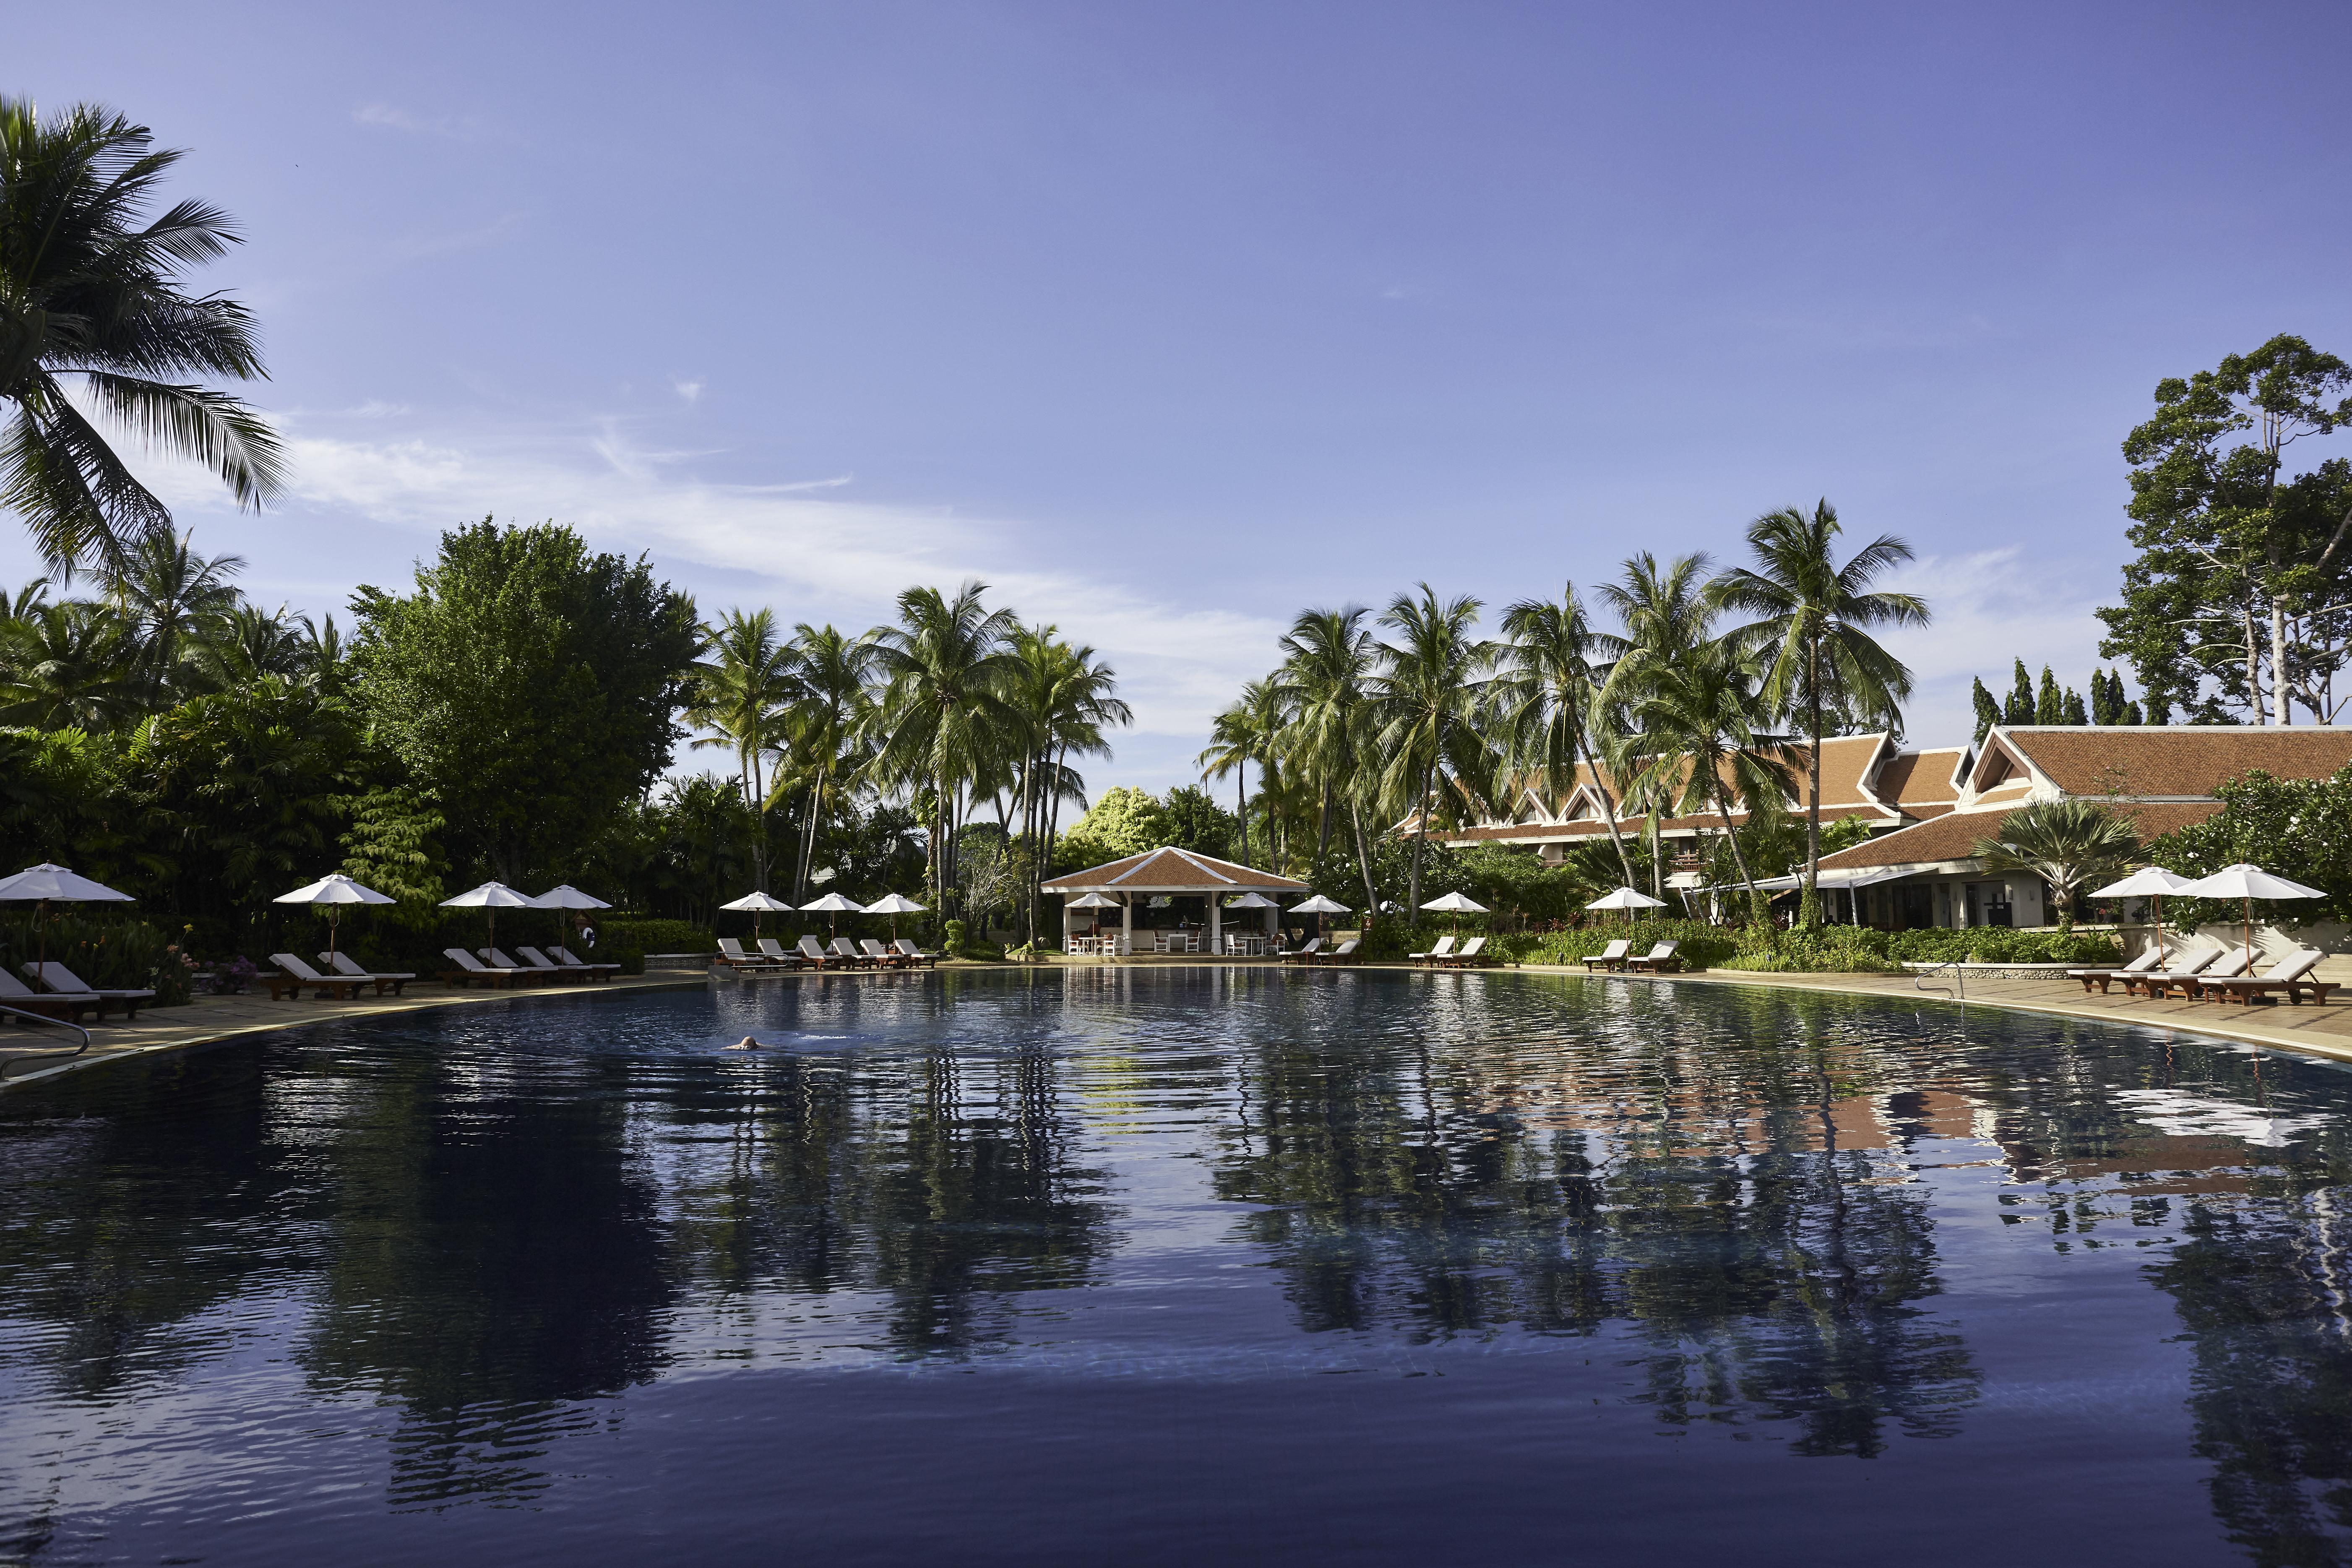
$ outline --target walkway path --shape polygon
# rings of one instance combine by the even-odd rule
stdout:
[[[658,971],[641,976],[620,976],[603,984],[503,989],[452,989],[430,979],[410,983],[407,995],[367,996],[345,1002],[315,1000],[307,991],[301,1000],[274,1001],[266,994],[198,997],[184,1006],[142,1009],[135,1022],[125,1023],[117,1016],[93,1027],[90,1049],[76,1058],[37,1066],[8,1067],[24,1057],[70,1049],[79,1041],[69,1031],[19,1024],[0,1028],[0,1068],[9,1088],[128,1058],[211,1045],[290,1026],[551,997],[702,986],[709,983],[704,974]]]

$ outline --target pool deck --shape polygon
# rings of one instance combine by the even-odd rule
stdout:
[[[11,1070],[6,1066],[25,1057],[71,1047],[74,1038],[64,1031],[20,1026],[0,1029],[0,1067],[9,1089],[112,1062],[220,1044],[278,1029],[320,1022],[562,997],[704,987],[712,978],[701,971],[671,968],[595,984],[497,989],[451,989],[427,979],[412,994],[334,1001],[271,1001],[266,994],[198,998],[186,1006],[143,1010],[135,1024],[114,1019],[93,1027],[90,1049],[77,1058]],[[2352,1005],[2249,1006],[2084,993],[2076,981],[2035,977],[1969,977],[1967,1003],[2060,1016],[2151,1025],[2352,1062]],[[1950,1006],[1948,976],[1929,976],[1930,990],[1918,989],[1912,975],[1801,974],[1702,972],[1675,975],[1616,974],[1610,977],[1637,984],[1738,985],[1882,997]],[[1195,959],[1194,965],[1270,967],[1266,961]],[[1525,965],[1522,973],[1583,974],[1581,967]],[[1408,964],[1364,966],[1417,973]],[[1160,957],[1156,963],[1188,962]]]

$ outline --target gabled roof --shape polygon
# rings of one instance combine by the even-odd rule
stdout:
[[[2005,809],[1948,813],[1822,858],[1824,870],[1933,865],[1972,859],[1976,842],[1997,835]],[[2126,805],[2143,836],[2150,838],[2206,819],[2220,808],[2216,802]]]
[[[1171,847],[1165,847],[1049,879],[1041,885],[1046,892],[1076,892],[1083,891],[1215,893],[1250,889],[1307,892],[1308,884],[1267,871]]]
[[[2070,795],[2118,795],[2141,799],[2211,799],[2222,782],[2257,768],[2284,778],[2314,779],[2328,777],[2352,762],[2352,727],[2299,725],[2275,727],[2180,726],[2000,726],[1988,735],[1988,749],[1997,736],[2042,776]]]

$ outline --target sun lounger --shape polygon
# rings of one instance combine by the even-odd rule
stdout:
[[[2095,986],[2102,994],[2107,994],[2114,981],[2148,973],[2156,969],[2164,957],[2159,946],[2152,948],[2121,967],[2073,969],[2067,970],[2067,975],[2081,982],[2087,995]]]
[[[900,938],[894,941],[893,945],[910,966],[936,967],[939,957],[937,953],[923,952],[912,939]]]
[[[762,952],[757,953],[747,952],[737,938],[723,937],[719,939],[719,952],[715,955],[715,962],[729,968],[764,971],[769,971],[786,966],[789,962]]]
[[[875,961],[859,952],[849,937],[835,937],[830,945],[830,956],[852,968],[875,966]]]
[[[1302,962],[1311,964],[1322,949],[1325,939],[1319,936],[1312,939],[1297,951],[1277,954],[1281,962]]]
[[[1486,939],[1483,934],[1469,939],[1460,950],[1443,961],[1444,966],[1464,968],[1482,966],[1495,962],[1484,956],[1483,952]]]
[[[867,938],[858,940],[857,948],[878,967],[892,968],[906,966],[907,962],[902,954],[882,943],[879,940]]]
[[[520,944],[516,951],[533,971],[541,972],[551,984],[560,981],[572,983],[609,979],[609,975],[585,965],[564,963],[551,959],[544,951],[533,946]],[[608,966],[616,971],[618,966]]]
[[[297,955],[283,952],[271,954],[271,961],[281,973],[262,976],[268,983],[273,1001],[279,998],[282,986],[287,995],[299,1000],[303,985],[315,986],[315,995],[320,999],[349,1000],[355,996],[364,983],[340,976],[320,973]]]
[[[63,993],[54,992],[37,993],[13,975],[0,969],[0,1005],[77,1024],[85,1012],[95,1012],[103,1018],[103,999],[95,992]]]
[[[361,965],[347,952],[334,951],[319,954],[320,962],[338,974],[347,978],[373,982],[378,995],[383,995],[388,986],[395,996],[401,994],[406,982],[417,978],[414,973],[373,973]]]
[[[2200,995],[2210,995],[2220,1001],[2250,1005],[2254,997],[2283,990],[2294,1005],[2301,1005],[2305,992],[2312,994],[2315,1002],[2323,1005],[2336,983],[2310,981],[2305,978],[2326,956],[2321,951],[2303,948],[2290,953],[2259,976],[2200,979]]]
[[[799,952],[783,947],[777,938],[758,938],[759,952],[774,966],[781,969],[794,970],[804,966],[806,962]]]
[[[44,963],[23,965],[24,975],[46,991],[63,995],[94,994],[100,999],[100,1016],[102,1020],[107,1005],[124,1007],[127,1021],[134,1021],[139,1005],[155,996],[153,989],[93,987],[84,983],[58,961],[49,961]]]
[[[1679,941],[1656,942],[1648,954],[1627,957],[1625,963],[1626,969],[1657,973],[1678,972],[1681,966],[1678,955]]]
[[[457,967],[438,973],[437,978],[453,986],[462,986],[478,981],[496,986],[511,986],[523,978],[522,972],[514,969],[488,967],[465,949],[452,947],[443,951]]]
[[[1631,939],[1613,939],[1601,953],[1586,956],[1581,960],[1588,971],[1598,968],[1605,971],[1622,969],[1627,962],[1631,945]]]
[[[1337,947],[1327,952],[1318,952],[1308,960],[1310,965],[1328,965],[1345,963],[1350,961],[1360,942],[1360,938],[1349,938],[1340,942]]]
[[[621,972],[621,966],[617,963],[593,963],[582,960],[563,945],[551,945],[546,950],[562,967],[588,971],[593,980],[607,980]]]
[[[1409,953],[1409,959],[1413,963],[1432,965],[1449,957],[1453,953],[1455,939],[1451,933],[1439,938],[1430,950],[1421,952]]]
[[[2210,947],[2193,952],[2166,968],[2125,977],[2126,991],[2153,999],[2160,998],[2178,989],[2184,997],[2193,997],[2198,978],[2209,971],[2218,978],[2242,973],[2247,964],[2243,953]]]
[[[508,970],[531,984],[556,984],[562,977],[561,973],[551,966],[543,968],[519,962],[504,951],[490,946],[477,950],[478,956],[490,967]]]

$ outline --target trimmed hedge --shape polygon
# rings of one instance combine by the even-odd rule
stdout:
[[[2121,962],[2121,945],[2111,933],[1979,927],[1964,930],[1926,929],[1892,933],[1846,925],[1826,925],[1809,931],[1721,927],[1686,921],[1644,920],[1632,924],[1599,924],[1571,931],[1489,936],[1486,951],[1510,963],[1570,965],[1602,951],[1611,941],[1631,935],[1639,952],[1656,941],[1679,940],[1685,966],[1759,973],[1895,973],[1907,962],[2046,963],[2100,963]]]
[[[1508,933],[1489,937],[1485,951],[1509,963],[1576,965],[1584,958],[1602,952],[1612,941],[1631,938],[1635,952],[1646,952],[1653,942],[1674,940],[1682,943],[1678,954],[1686,967],[1721,967],[1740,950],[1738,930],[1685,920],[1643,920],[1629,925],[1621,921],[1548,933]]]
[[[598,933],[600,946],[632,944],[641,952],[677,952],[709,953],[717,952],[717,937],[709,929],[685,921],[664,919],[618,919],[598,922],[591,916]]]

